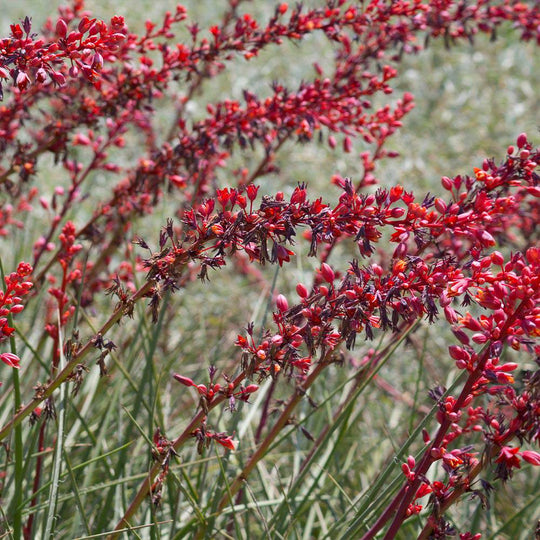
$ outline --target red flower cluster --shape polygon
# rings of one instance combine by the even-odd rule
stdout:
[[[259,388],[256,384],[251,384],[245,387],[241,386],[239,390],[235,390],[235,385],[226,379],[226,384],[222,385],[218,383],[207,385],[202,384],[196,385],[190,378],[182,376],[174,373],[173,377],[182,384],[189,387],[195,387],[201,397],[200,403],[203,410],[207,411],[215,397],[222,396],[226,397],[229,401],[229,408],[232,412],[235,408],[236,399],[247,403],[252,393],[253,395]]]
[[[32,272],[32,268],[28,263],[20,262],[16,272],[11,273],[5,277],[5,290],[0,292],[0,343],[5,341],[13,335],[15,329],[8,324],[8,314],[14,315],[21,312],[24,308],[22,301],[22,297],[28,294],[33,285],[29,277]],[[0,353],[0,360],[11,367],[18,368],[20,360],[18,356],[10,352]]]
[[[6,79],[11,78],[17,89],[22,92],[32,85],[49,85],[62,86],[66,84],[66,78],[63,72],[66,61],[69,61],[69,76],[76,77],[80,71],[90,82],[97,82],[99,73],[104,63],[104,58],[110,61],[115,59],[114,53],[120,42],[125,40],[123,17],[114,17],[109,26],[102,21],[83,16],[75,29],[69,31],[68,22],[63,17],[57,20],[54,37],[50,40],[36,39],[36,35],[31,33],[31,19],[27,17],[19,24],[11,24],[11,37],[0,41],[0,78]],[[0,84],[0,98],[4,96]]]

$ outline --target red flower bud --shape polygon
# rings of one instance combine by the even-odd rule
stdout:
[[[504,262],[504,258],[502,254],[498,251],[494,251],[491,255],[491,261],[495,264],[501,266],[502,266]]]
[[[327,263],[323,263],[321,266],[321,273],[323,278],[326,282],[331,283],[333,282],[335,278],[335,274],[333,270]]]
[[[287,311],[288,307],[288,302],[285,296],[281,294],[279,294],[276,299],[276,305],[280,312],[284,312]]]
[[[84,17],[83,17],[79,23],[78,27],[79,33],[83,34],[89,29],[93,22],[86,16]]]
[[[19,357],[16,355],[12,353],[7,352],[5,353],[0,354],[0,360],[2,361],[9,366],[16,369],[19,369],[20,365],[19,366],[20,361]],[[6,333],[4,330],[4,334]]]
[[[438,211],[442,214],[445,214],[447,209],[447,205],[446,204],[441,198],[437,198],[435,201],[435,206]]]
[[[456,360],[463,360],[467,361],[470,360],[470,356],[468,352],[466,351],[461,347],[454,345],[453,345],[448,348],[451,357],[455,359]]]
[[[463,344],[468,345],[469,343],[469,338],[468,336],[462,329],[458,328],[452,328],[452,331],[457,339]]]
[[[487,338],[485,334],[481,333],[477,333],[472,336],[472,339],[475,343],[482,344],[486,342],[488,338]]]
[[[303,298],[307,298],[307,297],[309,293],[307,288],[304,284],[300,283],[298,283],[296,287],[296,291],[299,297]]]
[[[56,27],[56,32],[59,37],[64,38],[67,34],[67,30],[68,28],[66,23],[63,19],[59,19],[57,22]]]
[[[177,381],[186,386],[196,386],[194,382],[189,378],[182,376],[176,373],[172,375]]]
[[[450,191],[453,189],[454,185],[451,179],[445,176],[441,178],[441,183],[444,189]]]
[[[522,133],[518,136],[517,141],[517,145],[520,149],[524,147],[527,142],[527,137],[526,133]]]
[[[497,368],[500,371],[505,371],[503,372],[512,371],[518,368],[518,364],[513,362],[508,362]]]
[[[58,85],[63,86],[65,85],[66,81],[65,77],[62,73],[53,71],[50,72],[51,77]]]
[[[529,463],[536,466],[540,466],[540,453],[533,451],[528,451],[526,450],[521,453],[522,458]]]

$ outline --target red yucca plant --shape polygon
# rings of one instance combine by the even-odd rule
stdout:
[[[539,465],[540,418],[539,331],[540,252],[534,230],[540,218],[539,151],[524,133],[496,159],[486,159],[468,175],[444,176],[439,194],[419,196],[399,185],[385,185],[374,173],[380,160],[398,157],[387,145],[414,105],[411,93],[389,102],[401,60],[436,38],[448,45],[498,31],[540,44],[539,2],[493,1],[320,1],[318,7],[265,5],[257,18],[248,2],[229,0],[218,24],[204,28],[191,20],[182,5],[138,34],[129,31],[122,16],[103,22],[86,11],[82,0],[75,0],[35,34],[30,17],[11,25],[11,36],[0,40],[0,79],[4,93],[0,108],[2,272],[0,359],[13,371],[3,370],[0,435],[3,448],[1,533],[17,538],[119,536],[123,531],[172,538],[373,538],[377,537],[480,538],[479,530],[498,535],[486,516],[497,492],[521,465]],[[258,56],[297,44],[296,56],[311,38],[323,49],[310,77],[291,85],[274,79],[265,95],[245,88],[241,99],[212,98],[212,86]],[[280,175],[280,154],[316,143],[359,156],[362,171],[358,178],[330,177],[339,199],[315,194],[325,178],[271,187]],[[257,312],[252,323],[231,306],[219,330],[204,330],[217,344],[190,341],[190,321],[212,297],[213,283],[197,286],[196,280],[218,279],[219,296],[234,297],[216,271],[227,265],[235,270],[227,277],[259,288],[273,310],[271,322]],[[435,323],[447,351],[443,383],[420,366],[416,395],[411,404],[380,370],[401,370],[396,351],[415,347],[424,322]],[[346,452],[357,430],[370,432],[359,411],[381,405],[365,395],[381,391],[393,396],[395,410],[413,409],[411,420],[384,457],[382,435],[373,434],[362,458]],[[305,261],[301,279],[286,267],[306,256],[317,262]],[[537,494],[521,500],[520,517],[537,502]],[[283,451],[294,457],[269,472]],[[276,266],[272,285],[263,266]],[[333,461],[340,476],[329,482]],[[282,284],[277,271],[289,272]],[[179,322],[178,309],[189,317]]]

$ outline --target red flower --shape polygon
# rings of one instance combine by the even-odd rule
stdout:
[[[515,467],[516,468],[520,468],[519,447],[511,448],[513,447],[503,446],[498,457],[495,461],[505,465],[509,468]]]
[[[231,436],[221,437],[215,436],[214,438],[219,444],[228,449],[234,451],[236,448],[236,443],[232,438]]]

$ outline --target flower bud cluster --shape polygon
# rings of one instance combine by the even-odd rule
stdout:
[[[17,271],[5,276],[5,287],[3,291],[0,291],[0,343],[4,342],[10,338],[14,333],[15,329],[9,325],[8,316],[12,316],[24,310],[23,297],[28,294],[33,285],[30,276],[32,272],[32,267],[28,263],[20,262],[17,268]],[[0,360],[9,366],[19,369],[20,359],[16,354],[9,352],[0,353]]]

